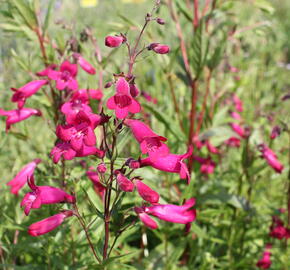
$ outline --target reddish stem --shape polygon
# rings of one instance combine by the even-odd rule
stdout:
[[[193,10],[194,14],[193,25],[194,30],[196,30],[198,27],[199,23],[199,19],[198,4],[199,6],[198,0],[194,0],[194,4],[193,6],[194,12]]]

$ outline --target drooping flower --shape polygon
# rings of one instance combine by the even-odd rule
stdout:
[[[277,173],[281,173],[283,171],[284,167],[280,162],[278,159],[276,154],[268,147],[264,144],[260,144],[258,147],[259,150],[262,154],[262,158],[264,158],[267,162]]]
[[[34,177],[32,175],[31,177],[27,182],[32,191],[32,192],[27,193],[24,197],[21,203],[21,207],[25,206],[24,207],[24,211],[25,215],[29,214],[31,209],[37,209],[41,207],[41,205],[46,204],[50,204],[63,203],[65,202],[70,203],[74,203],[75,201],[75,197],[58,188],[50,186],[36,186],[34,181]]]
[[[210,143],[209,140],[205,140],[207,141],[205,143],[207,148],[210,153],[215,154],[219,154],[219,152],[218,148],[217,148]]]
[[[234,94],[232,97],[232,101],[233,101],[235,108],[238,112],[243,112],[243,103],[240,98],[236,95]]]
[[[94,131],[95,127],[100,123],[101,117],[97,115],[91,114],[89,115],[83,111],[79,111],[74,119],[74,123],[72,124],[61,126],[62,125],[57,126],[56,134],[61,140],[65,142],[69,142],[72,148],[76,151],[80,151],[84,145],[89,146],[94,146],[96,143],[96,137]],[[95,118],[92,116],[98,116]]]
[[[13,102],[17,102],[18,103],[18,107],[19,109],[23,108],[24,105],[27,98],[28,98],[37,92],[40,88],[48,83],[48,81],[46,80],[34,80],[17,89],[15,88],[11,88],[11,90],[15,91],[15,92],[12,97],[11,101]]]
[[[190,177],[187,166],[184,162],[185,159],[189,158],[192,154],[193,149],[190,147],[187,153],[181,155],[173,154],[169,153],[169,154],[163,157],[159,157],[155,159],[157,160],[152,161],[149,157],[144,159],[141,159],[140,162],[141,167],[147,166],[151,166],[156,169],[163,171],[174,173],[179,173],[181,179],[187,179],[187,180],[189,184],[190,178]]]
[[[152,161],[159,157],[163,157],[169,154],[169,149],[167,145],[162,142],[167,141],[167,139],[166,138],[158,135],[151,130],[149,126],[138,120],[130,119],[126,119],[124,122],[125,125],[129,126],[135,138],[140,144],[140,147],[143,155],[148,153],[149,157]]]
[[[134,186],[133,182],[129,180],[126,176],[121,173],[122,172],[117,171],[116,173],[116,177],[119,188],[123,191],[127,192],[131,192],[133,191],[135,186]]]
[[[28,229],[28,233],[32,236],[36,237],[47,233],[53,230],[62,224],[66,218],[70,217],[73,215],[73,211],[69,210],[66,210],[42,220],[37,222],[30,225]]]
[[[141,108],[141,107],[138,101],[137,101],[133,98],[132,97],[130,93],[130,88],[128,82],[124,79],[126,78],[120,77],[122,78],[119,78],[116,84],[116,94],[108,99],[107,103],[107,107],[111,110],[115,110],[116,116],[117,118],[122,119],[126,118],[129,112],[134,114],[140,112]]]
[[[118,35],[114,36],[107,36],[105,39],[105,45],[108,47],[114,48],[118,47],[123,44],[123,43],[127,41],[126,40],[125,36],[121,35],[122,36],[117,36]]]
[[[41,116],[41,112],[39,110],[30,108],[25,108],[7,111],[4,110],[0,108],[0,115],[5,116],[7,117],[6,122],[6,132],[8,132],[11,126],[12,125],[16,123],[20,122],[34,115],[37,116]]]
[[[50,154],[50,155],[52,158],[54,163],[57,164],[59,161],[62,156],[65,160],[72,160],[76,155],[76,151],[71,147],[70,143],[66,142],[58,142],[51,151]]]
[[[33,176],[35,168],[41,161],[41,159],[34,159],[33,161],[25,165],[20,171],[14,178],[14,179],[7,183],[8,186],[11,186],[11,193],[15,194],[17,195],[20,189],[26,184],[27,180]]]
[[[48,72],[48,77],[51,79],[56,81],[56,88],[60,90],[68,89],[69,90],[77,90],[78,88],[78,84],[75,78],[76,78],[77,73],[78,69],[76,64],[73,64],[66,60],[61,64],[59,71],[54,70],[50,69]]]
[[[264,252],[263,253],[263,257],[257,262],[256,266],[259,268],[264,269],[268,269],[270,268],[272,263],[271,260],[270,255],[271,257],[271,253],[270,251],[266,251]]]
[[[142,222],[145,226],[151,229],[156,229],[158,228],[158,224],[147,214],[145,213],[143,208],[141,207],[134,207],[134,210],[135,212],[138,216]]]
[[[95,171],[93,167],[90,167],[88,171],[86,173],[87,177],[91,180],[94,185],[94,188],[96,192],[100,197],[102,199],[104,199],[105,194],[106,190],[106,188],[101,182],[97,172]]]
[[[242,118],[239,113],[235,112],[236,111],[232,111],[231,110],[230,115],[233,119],[239,120],[243,119]]]
[[[96,71],[94,67],[86,60],[79,54],[78,53],[74,53],[73,56],[77,61],[81,68],[88,73],[92,75],[96,74]]]
[[[152,43],[148,46],[148,50],[153,50],[155,53],[160,54],[165,54],[169,53],[170,49],[170,47],[169,46],[158,43]]]
[[[144,206],[144,212],[147,214],[152,215],[162,220],[169,222],[184,224],[186,224],[194,221],[196,217],[196,210],[194,209],[190,209],[194,206],[195,202],[195,199],[194,198],[187,200],[183,205],[179,206],[178,205],[166,204],[164,205],[162,204],[150,206]]]
[[[135,185],[140,196],[146,201],[152,204],[158,203],[159,199],[159,194],[148,186],[141,181],[140,180],[136,180],[135,183]]]
[[[240,137],[245,138],[246,136],[246,135],[245,131],[243,127],[236,123],[230,123],[230,125],[233,131],[239,135]]]
[[[103,158],[105,154],[105,151],[102,150],[97,148],[94,146],[87,146],[84,144],[82,148],[78,151],[76,153],[76,157],[83,157],[87,156],[94,155],[100,158]]]

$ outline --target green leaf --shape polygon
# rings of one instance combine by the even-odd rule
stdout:
[[[183,14],[186,19],[190,22],[192,22],[193,18],[191,13],[188,10],[188,9],[185,4],[185,1],[182,1],[179,0],[175,1],[175,2],[177,6],[178,11]]]
[[[199,25],[196,30],[194,34],[192,45],[192,53],[193,51],[192,59],[192,63],[195,74],[197,78],[199,77],[202,71],[203,65],[203,50],[202,45],[203,25],[203,21],[201,20]]]
[[[22,16],[26,23],[28,27],[32,28],[31,29],[36,27],[37,25],[37,20],[35,15],[33,11],[29,6],[24,0],[11,0],[21,16]]]
[[[53,5],[54,7],[55,0],[50,0],[48,5],[46,14],[43,27],[43,32],[45,35],[46,30],[47,31],[50,21],[52,10]]]

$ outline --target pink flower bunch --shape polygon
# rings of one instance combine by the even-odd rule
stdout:
[[[278,159],[276,154],[268,147],[264,144],[261,144],[257,146],[259,150],[262,154],[262,158],[264,158],[267,162],[277,173],[281,173],[283,171],[284,167],[280,162]]]
[[[272,263],[271,259],[271,255],[270,248],[271,250],[271,245],[267,245],[264,252],[263,253],[263,257],[257,262],[256,266],[261,269],[268,269],[270,268]]]
[[[270,231],[269,235],[274,238],[276,238],[280,240],[284,238],[288,239],[289,237],[290,239],[290,229],[288,229],[284,226],[284,222],[278,217],[277,216],[273,216],[272,219],[272,223],[270,227]]]

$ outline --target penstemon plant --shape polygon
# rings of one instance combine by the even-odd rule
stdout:
[[[64,1],[0,0],[0,30],[11,39],[1,52],[10,55],[0,63],[0,87],[12,89],[1,94],[0,123],[6,126],[0,134],[0,161],[10,194],[1,188],[0,237],[0,269],[167,269],[289,269],[290,207],[290,155],[289,88],[288,81],[290,44],[282,26],[289,30],[285,10],[290,10],[290,6],[279,1],[257,0],[242,1],[228,0],[80,0]],[[138,13],[143,16],[141,25],[131,20]],[[72,24],[65,21],[67,16],[72,16]],[[58,18],[58,10],[67,13]],[[51,17],[55,18],[55,25],[51,25]],[[70,14],[74,9],[79,17]],[[19,37],[26,39],[18,44]]]

